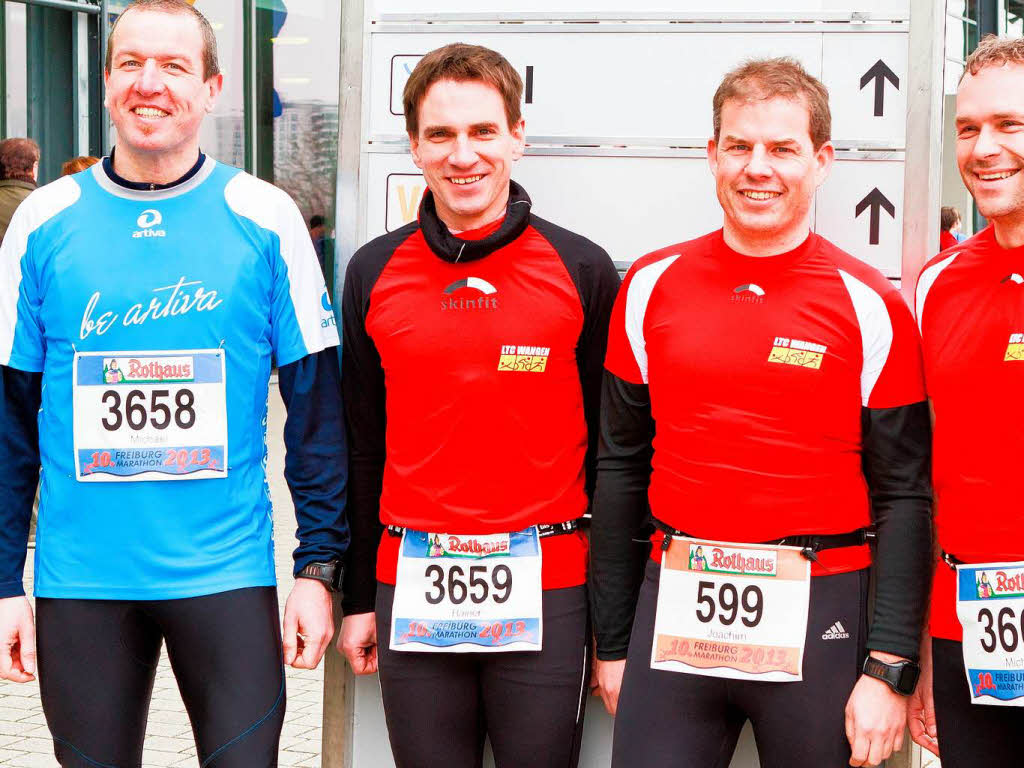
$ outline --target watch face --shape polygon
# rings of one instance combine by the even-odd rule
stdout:
[[[912,663],[908,663],[902,666],[898,687],[898,691],[907,695],[912,694],[915,688],[919,677],[920,671],[918,666]]]

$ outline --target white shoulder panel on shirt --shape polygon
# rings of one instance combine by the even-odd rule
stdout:
[[[863,361],[861,375],[862,406],[867,406],[872,392],[888,358],[893,339],[893,331],[892,322],[884,300],[876,291],[850,274],[840,269],[839,273],[851,298],[861,333],[863,349]]]
[[[923,270],[918,279],[915,300],[915,313],[919,330],[921,330],[921,319],[927,295],[942,271],[952,263],[963,251],[957,252]]]
[[[81,187],[71,176],[65,176],[52,183],[33,191],[17,208],[0,247],[0,364],[6,365],[10,359],[17,320],[17,308],[22,277],[21,263],[26,251],[30,235],[59,213],[72,205],[81,197]]]
[[[287,269],[291,300],[308,354],[316,353],[328,346],[321,325],[321,295],[324,290],[324,280],[310,236],[297,206],[286,192],[245,172],[240,172],[231,179],[225,187],[225,198],[230,208],[239,215],[252,221],[262,228],[277,233],[280,243],[280,255]]]
[[[679,258],[678,254],[661,259],[640,269],[633,275],[627,294],[625,309],[625,328],[627,336],[644,383],[648,383],[648,362],[643,327],[648,304],[656,283],[668,268]]]

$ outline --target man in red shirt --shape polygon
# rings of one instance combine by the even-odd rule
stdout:
[[[485,735],[490,738],[497,766],[571,768],[578,760],[589,649],[585,579],[587,544],[576,522],[588,510],[608,319],[620,278],[607,254],[594,243],[534,216],[529,197],[509,176],[524,147],[520,76],[500,54],[483,47],[455,44],[431,52],[417,64],[402,95],[412,154],[428,185],[415,222],[369,243],[355,254],[345,277],[343,367],[351,450],[349,513],[353,534],[340,647],[358,675],[378,670],[392,750],[398,767],[479,767]]]
[[[934,414],[936,524],[941,557],[936,561],[928,637],[922,645],[922,676],[908,718],[914,740],[941,755],[943,767],[1020,765],[1024,751],[1024,523],[1018,491],[1024,440],[1016,410],[1024,384],[1024,90],[1024,39],[1002,40],[986,38],[970,56],[958,88],[956,108],[957,160],[962,178],[990,225],[973,237],[939,254],[922,270],[917,287],[917,313],[922,335],[927,388]]]
[[[791,59],[750,61],[726,75],[714,98],[714,134],[707,151],[725,221],[722,230],[642,256],[630,269],[617,299],[609,333],[592,532],[591,595],[597,646],[597,682],[607,708],[616,715],[612,766],[727,766],[744,722],[752,722],[762,765],[830,766],[878,764],[902,744],[907,696],[913,689],[929,567],[930,535],[929,428],[916,328],[900,293],[879,273],[809,230],[813,197],[833,164],[827,90]],[[638,540],[648,510],[655,528],[645,574],[637,568]],[[875,612],[870,630],[866,613],[868,565],[877,568]]]

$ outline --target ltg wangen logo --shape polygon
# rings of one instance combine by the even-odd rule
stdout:
[[[444,290],[445,295],[441,300],[441,311],[458,310],[499,310],[499,302],[496,288],[486,280],[476,277],[469,277],[452,282]]]
[[[146,209],[139,216],[136,223],[139,229],[133,232],[132,237],[137,238],[166,237],[166,230],[162,229],[156,229],[162,222],[162,215],[157,209]]]

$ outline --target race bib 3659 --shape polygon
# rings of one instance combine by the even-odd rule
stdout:
[[[475,535],[405,531],[400,548],[390,636],[390,649],[399,651],[460,652],[540,651],[542,644],[541,550],[537,529],[533,527],[523,531],[499,534]]]

